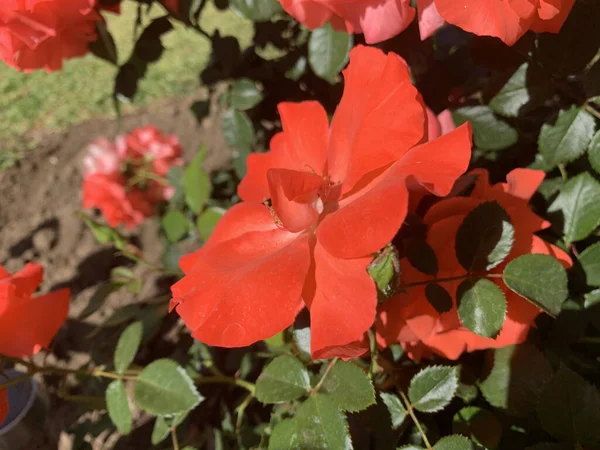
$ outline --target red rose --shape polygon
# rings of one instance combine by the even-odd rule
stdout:
[[[43,295],[32,297],[43,278],[43,267],[34,263],[29,263],[18,273],[11,275],[0,266],[0,354],[10,357],[17,358],[32,356],[43,348],[48,346],[66,319],[68,313],[70,293],[69,289],[63,289]]]
[[[461,280],[441,283],[453,297],[454,307],[448,312],[440,314],[430,305],[425,296],[425,285],[410,287],[382,305],[377,323],[377,328],[381,343],[385,345],[400,342],[411,357],[417,359],[434,353],[450,359],[457,359],[462,353],[482,349],[502,347],[523,342],[541,310],[526,300],[511,291],[497,278],[489,278],[503,290],[507,301],[507,316],[501,331],[496,339],[479,336],[463,327],[459,321],[454,294]],[[496,201],[504,208],[510,217],[515,231],[515,240],[509,257],[491,272],[501,273],[508,262],[521,255],[532,253],[552,254],[566,266],[571,266],[571,260],[567,254],[536,236],[535,232],[548,227],[549,223],[533,213],[529,207],[528,201],[544,178],[544,172],[525,169],[515,169],[507,175],[507,183],[490,185],[487,172],[483,170],[472,171],[478,176],[473,193],[468,197],[456,197],[442,200],[433,206],[425,216],[424,221],[428,228],[427,242],[434,250],[438,258],[439,271],[437,279],[463,275],[464,271],[457,260],[454,248],[456,232],[466,215],[479,204],[488,201]],[[405,258],[401,262],[402,284],[427,281],[434,278],[418,271]]]
[[[8,414],[9,410],[9,406],[8,401],[7,394],[6,390],[0,390],[0,425],[5,420]]]
[[[403,60],[395,54],[385,55],[377,49],[359,46],[351,50],[349,67],[344,71],[345,86],[344,93],[330,126],[324,108],[318,102],[286,103],[278,105],[284,130],[273,137],[270,152],[249,155],[248,172],[237,191],[244,202],[233,207],[224,216],[203,248],[179,261],[186,276],[172,287],[172,304],[196,338],[210,345],[229,347],[245,346],[274,335],[292,324],[298,312],[306,305],[310,310],[312,354],[316,359],[361,338],[374,321],[377,304],[376,288],[366,269],[374,253],[391,240],[404,220],[408,205],[407,180],[415,180],[436,195],[446,195],[459,175],[466,169],[470,157],[471,131],[468,124],[426,144],[426,115],[419,94],[411,84],[408,70]]]
[[[315,29],[330,21],[335,29],[352,33],[363,33],[367,43],[371,44],[380,42],[395,36],[409,26],[415,16],[415,10],[410,5],[410,0],[367,0],[345,1],[323,0],[279,0],[284,10],[310,29]]]
[[[48,72],[60,70],[63,60],[85,55],[88,51],[88,44],[96,40],[95,22],[100,20],[100,15],[93,9],[97,0],[1,0],[0,5],[0,58],[8,65],[25,72],[43,68]]]
[[[498,37],[508,45],[512,45],[528,31],[557,33],[559,32],[576,0],[417,0],[417,7],[419,11],[419,23],[422,40],[428,37],[445,21],[477,35]]]
[[[124,223],[127,228],[132,228],[142,223],[146,217],[152,216],[158,203],[171,197],[173,190],[164,178],[172,166],[183,164],[181,147],[176,136],[164,136],[155,128],[150,126],[133,130],[129,135],[117,137],[115,145],[103,138],[96,141],[88,147],[83,163],[84,178],[83,189],[83,208],[99,208],[108,223],[112,228]]]

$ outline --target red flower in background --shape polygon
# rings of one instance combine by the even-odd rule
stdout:
[[[453,297],[454,305],[450,312],[439,314],[425,297],[425,285],[410,287],[382,305],[377,323],[377,330],[381,341],[387,345],[400,342],[411,357],[417,359],[434,353],[450,359],[456,359],[464,352],[490,348],[498,348],[523,342],[541,310],[526,300],[511,291],[499,279],[491,279],[503,290],[507,301],[507,314],[502,330],[496,338],[486,338],[475,334],[462,326],[458,317],[454,295],[461,281],[443,282],[443,286]],[[439,270],[437,279],[465,275],[458,261],[454,249],[456,232],[466,215],[478,205],[487,201],[496,201],[504,208],[510,217],[515,231],[515,240],[510,254],[502,264],[491,271],[500,274],[508,262],[523,254],[540,253],[553,255],[566,266],[572,265],[569,256],[558,248],[545,242],[533,233],[551,225],[531,211],[528,202],[544,178],[544,172],[528,169],[515,169],[507,175],[507,182],[490,186],[486,170],[477,170],[470,173],[478,176],[473,193],[468,197],[456,197],[442,200],[433,206],[425,216],[424,221],[428,228],[427,242],[437,254]],[[405,258],[401,262],[402,279],[405,284],[427,281],[434,278],[419,272]]]
[[[411,83],[406,63],[395,54],[385,55],[377,49],[359,46],[351,50],[349,67],[344,71],[345,92],[329,127],[325,110],[317,102],[283,103],[279,107],[284,131],[273,137],[269,153],[249,155],[247,173],[237,191],[244,202],[233,207],[223,216],[204,248],[181,259],[180,264],[186,276],[172,287],[172,303],[196,338],[210,345],[233,347],[245,346],[274,335],[292,324],[298,312],[306,305],[310,310],[312,354],[317,358],[332,354],[347,356],[340,347],[360,339],[374,321],[377,303],[376,288],[366,269],[374,254],[393,238],[405,218],[408,202],[407,181],[415,181],[437,195],[447,195],[457,177],[467,168],[471,147],[470,126],[466,125],[426,144],[426,114],[418,93]]]
[[[48,346],[66,319],[68,313],[70,293],[68,289],[63,289],[43,295],[32,297],[43,278],[43,268],[40,264],[29,263],[20,271],[12,276],[0,266],[0,354],[10,357],[20,358],[34,355],[43,348]]]
[[[86,156],[83,161],[84,170],[83,199],[84,208],[96,208],[100,209],[109,225],[115,227],[123,223],[127,228],[132,228],[154,214],[155,207],[159,202],[170,199],[174,190],[168,186],[164,178],[172,166],[183,164],[179,142],[175,136],[165,136],[153,127],[149,126],[136,129],[127,136],[118,136],[114,145],[104,138],[98,140],[88,147]]]
[[[25,72],[43,68],[48,72],[60,70],[63,60],[85,55],[88,51],[88,44],[96,40],[95,22],[102,19],[94,9],[96,0],[2,0],[0,4],[0,58],[8,65]]]
[[[445,21],[477,35],[498,37],[508,45],[512,45],[528,31],[558,33],[565,21],[576,0],[417,0],[417,6],[419,10],[419,23],[422,40],[431,36]]]

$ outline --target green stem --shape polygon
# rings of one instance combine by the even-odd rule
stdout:
[[[375,331],[373,326],[372,328],[368,330],[368,334],[370,347],[370,354],[371,358],[370,362],[369,373],[371,380],[379,370],[379,366],[377,361],[378,357],[378,348]]]
[[[171,427],[170,430],[171,435],[172,439],[173,446],[173,450],[179,450],[180,448],[176,431],[176,427]]]
[[[242,388],[248,391],[253,396],[255,392],[255,385],[249,382],[229,377],[219,376],[202,376],[194,379],[195,384],[227,384],[237,386]]]
[[[314,389],[311,390],[311,395],[315,395],[319,390],[322,386],[327,376],[333,367],[337,362],[339,358],[334,358],[329,364],[326,369],[323,375]]]
[[[411,418],[418,430],[422,438],[425,445],[428,450],[432,450],[432,447],[423,429],[414,412],[414,409],[411,403],[404,393],[400,391],[400,395],[405,405],[405,407]]]

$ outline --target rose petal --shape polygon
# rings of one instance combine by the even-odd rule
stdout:
[[[434,34],[444,23],[444,19],[438,13],[434,0],[417,0],[418,20],[421,40],[425,40]]]
[[[535,170],[523,168],[516,168],[507,174],[507,183],[503,184],[505,192],[506,192],[514,196],[528,201],[535,193],[541,184],[545,177],[545,173],[540,170]]]
[[[10,278],[10,282],[15,286],[15,295],[23,298],[31,296],[37,289],[43,280],[44,268],[40,264],[34,263],[28,263],[22,270],[16,273]]]

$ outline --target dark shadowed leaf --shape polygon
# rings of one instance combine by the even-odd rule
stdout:
[[[561,110],[555,124],[554,125],[546,124],[542,126],[538,141],[539,150],[543,158],[545,170],[549,170],[555,167],[559,164],[567,163],[575,160],[585,152],[595,132],[595,120],[593,116],[583,108],[573,105],[567,110]]]
[[[476,271],[489,270],[502,263],[511,251],[514,240],[514,229],[506,212],[497,202],[491,201],[480,204],[465,217],[456,234],[455,249],[458,260],[467,271]]]
[[[142,339],[143,327],[142,323],[138,321],[133,323],[126,328],[121,335],[117,344],[114,356],[114,364],[116,372],[121,374],[125,372],[134,360],[136,354]]]
[[[447,312],[451,310],[453,306],[453,301],[452,296],[448,293],[446,289],[439,284],[434,282],[431,282],[426,285],[425,291],[425,295],[430,304],[435,308],[438,313],[443,313]]]
[[[118,59],[117,48],[114,39],[108,30],[104,21],[96,21],[97,40],[89,44],[90,52],[96,56],[114,65],[118,65]]]
[[[417,411],[426,412],[433,412],[440,411],[450,403],[456,392],[458,385],[458,368],[449,366],[431,366],[423,369],[412,378],[410,384],[408,391],[408,396],[411,403]]]
[[[557,439],[575,442],[585,446],[592,446],[600,441],[600,393],[597,388],[592,385],[579,375],[562,364],[556,374],[545,386],[540,396],[537,409],[539,419],[544,430]]]
[[[134,387],[134,398],[136,403],[142,410],[154,415],[170,415],[181,414],[191,410],[204,399],[198,392],[192,380],[183,368],[173,361],[168,359],[160,359],[151,363],[142,370],[139,375]]]
[[[494,450],[498,447],[502,434],[502,426],[494,414],[489,411],[476,406],[469,406],[463,408],[454,415],[452,431],[457,434],[460,434],[468,437],[476,443],[490,450]]]
[[[437,258],[434,251],[425,240],[417,239],[411,239],[405,242],[404,253],[411,265],[423,273],[434,276],[437,275],[438,269],[438,265]]]
[[[396,429],[400,427],[404,421],[407,415],[407,411],[399,398],[394,394],[390,393],[380,392],[379,394],[381,398],[388,410],[391,418],[392,427]]]
[[[502,150],[515,144],[518,140],[518,134],[516,130],[507,123],[497,117],[491,109],[487,106],[472,106],[457,109],[452,113],[457,126],[469,121],[473,128],[473,133],[474,143],[477,148],[484,151],[493,151]]]
[[[558,196],[549,208],[548,212],[554,212],[558,211],[562,212],[563,218],[563,233],[566,240],[571,243],[584,239],[597,228],[600,223],[600,184],[589,173],[584,172],[571,179],[561,188]]]
[[[257,399],[263,403],[278,403],[292,401],[306,394],[310,388],[310,381],[308,373],[303,364],[294,357],[287,355],[283,355],[276,358],[265,367],[256,382],[256,393]]]
[[[130,434],[132,427],[132,415],[130,410],[128,398],[124,383],[120,380],[113,380],[108,386],[106,392],[106,405],[108,413],[112,421],[120,432],[125,435]]]
[[[527,254],[519,257],[508,263],[503,272],[504,283],[514,292],[525,298],[554,317],[559,314],[563,303],[566,299],[568,294],[567,283],[567,275],[563,266],[553,256],[540,254]]]
[[[507,304],[503,291],[494,282],[484,278],[481,278],[476,280],[466,279],[458,286],[456,295],[458,307],[457,312],[461,323],[469,330],[478,335],[485,337],[496,337],[499,333],[504,323],[507,310]]]
[[[300,444],[300,448],[313,449],[321,448],[347,450],[351,450],[352,446],[345,416],[335,405],[327,394],[320,394],[311,397],[301,404],[294,419],[296,423]]]
[[[313,31],[310,36],[308,43],[308,62],[314,73],[318,76],[330,82],[334,80],[340,71],[348,61],[349,52],[352,47],[353,37],[344,31],[335,31],[328,22],[323,26]]]
[[[508,413],[515,416],[527,416],[534,411],[540,393],[545,383],[552,377],[553,371],[545,356],[531,344],[514,345],[486,352],[486,374],[479,384],[482,393],[486,400],[493,406],[504,410]]]
[[[550,78],[534,65],[525,63],[520,66],[494,98],[490,101],[489,106],[497,113],[503,116],[510,117],[515,117],[542,104],[553,91],[553,84]]]
[[[322,385],[321,390],[328,394],[329,399],[339,408],[345,411],[354,412],[362,410],[375,403],[375,394],[372,382],[365,372],[355,364],[351,362],[342,361],[338,361],[333,367],[327,375]]]

